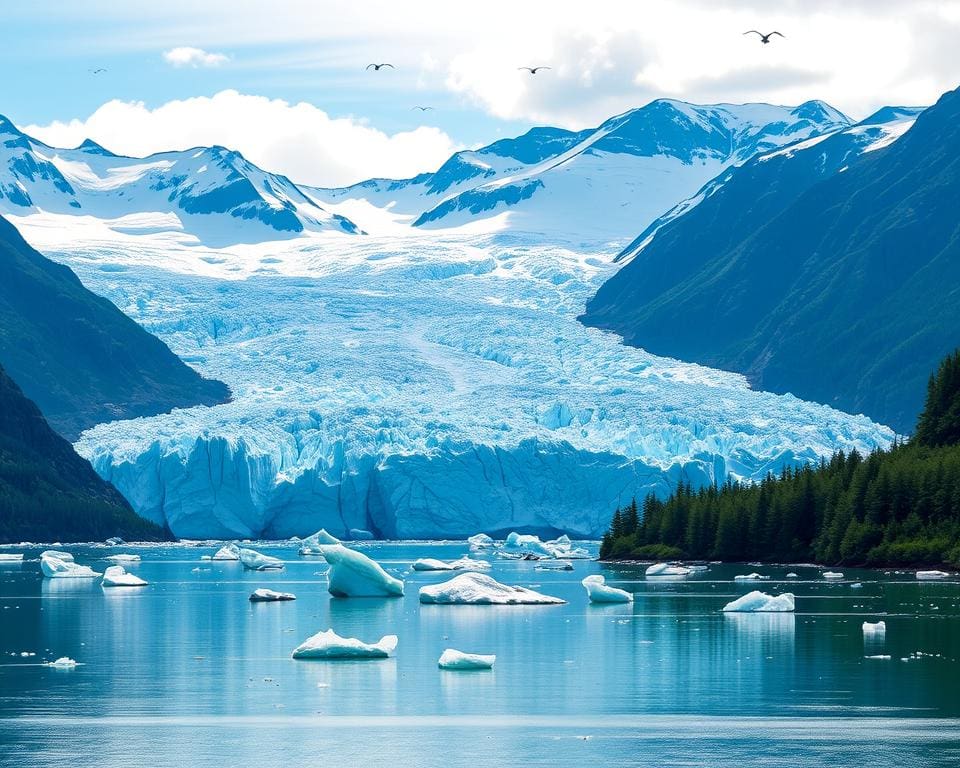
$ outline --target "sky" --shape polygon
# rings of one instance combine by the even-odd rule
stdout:
[[[217,143],[238,150],[256,164],[306,184],[335,187],[374,176],[403,177],[438,167],[453,151],[520,134],[536,124],[581,129],[662,96],[700,103],[761,101],[788,105],[820,98],[858,120],[883,105],[926,105],[960,83],[960,0],[600,0],[590,3],[561,0],[487,0],[475,3],[428,0],[125,0],[33,0],[0,5],[0,66],[6,74],[0,87],[0,112],[29,134],[56,146],[74,146],[89,137],[118,153],[140,156],[159,151]],[[766,46],[747,29],[783,32]],[[366,70],[371,62],[391,62],[395,69]],[[550,66],[533,77],[517,67]]]

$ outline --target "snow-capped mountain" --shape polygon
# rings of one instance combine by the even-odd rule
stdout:
[[[444,229],[486,221],[488,228],[567,235],[578,241],[624,238],[635,232],[731,165],[745,161],[753,155],[851,125],[847,117],[821,101],[811,101],[794,108],[759,104],[698,106],[672,100],[659,100],[610,119],[594,129],[574,132],[556,128],[535,128],[518,138],[501,140],[479,150],[458,152],[436,171],[405,180],[374,179],[343,189],[308,189],[309,193],[327,204],[343,204],[367,229],[376,230],[376,223],[365,224],[361,203],[389,212],[397,221],[425,229]]]
[[[326,211],[286,177],[267,173],[245,159],[240,153],[217,146],[155,154],[145,158],[119,157],[89,139],[74,149],[53,148],[22,133],[8,120],[0,115],[0,212],[20,217],[37,212],[91,216],[105,221],[118,232],[161,231],[185,231],[209,246],[290,238],[306,232],[333,231],[355,234],[360,231],[348,218]]]

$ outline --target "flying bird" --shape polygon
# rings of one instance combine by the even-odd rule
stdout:
[[[783,34],[777,31],[774,31],[764,34],[756,30],[749,30],[743,34],[745,35],[753,33],[757,34],[761,39],[761,44],[767,44],[771,42],[771,36],[776,35],[781,37],[785,37]]]
[[[92,74],[96,75],[108,71],[104,68],[95,68],[97,69],[93,69],[89,70]]]
[[[387,63],[381,63],[379,64],[373,63],[367,65],[366,69],[368,70],[372,68],[376,71],[380,71],[381,68],[385,67],[389,67],[395,69],[394,65]]]
[[[552,68],[548,66],[537,66],[535,67],[518,67],[518,70],[524,70],[528,71],[531,75],[535,75],[538,71],[546,69],[548,70]]]
[[[415,106],[410,109],[413,110],[418,110],[422,112],[435,109],[431,106]]]

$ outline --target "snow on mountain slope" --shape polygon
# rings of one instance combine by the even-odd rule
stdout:
[[[307,189],[318,200],[364,218],[360,203],[392,214],[395,222],[427,229],[446,229],[483,221],[492,229],[562,234],[576,242],[601,241],[626,236],[691,194],[725,168],[760,153],[851,124],[847,117],[817,100],[792,108],[761,104],[698,106],[671,100],[659,100],[606,121],[596,129],[575,132],[539,127],[516,139],[502,140],[481,149],[456,154],[435,173],[404,180],[372,180],[344,189]],[[377,220],[360,218],[364,227],[377,232]]]
[[[516,235],[472,236],[427,233],[399,238],[300,239],[225,249],[187,248],[162,236],[117,234],[98,221],[36,214],[15,222],[30,240],[50,256],[68,262],[88,286],[112,300],[206,375],[228,381],[235,398],[228,404],[97,426],[83,435],[76,447],[143,515],[186,537],[290,536],[325,528],[338,536],[358,527],[388,537],[438,537],[519,529],[596,536],[604,531],[614,506],[652,490],[665,492],[682,479],[701,485],[728,476],[758,478],[782,466],[855,447],[863,451],[889,443],[893,433],[867,420],[789,397],[752,392],[742,377],[658,357],[622,345],[615,336],[583,327],[574,319],[586,299],[612,270],[611,260]]]
[[[20,132],[10,121],[0,115],[0,213],[19,216],[38,211],[94,217],[113,222],[118,229],[183,232],[191,236],[185,240],[214,246],[243,242],[258,242],[296,236],[306,232],[333,231],[355,234],[360,230],[347,218],[324,210],[287,178],[262,171],[237,153],[218,146],[157,154],[141,159],[116,156],[88,139],[76,149],[55,149]]]

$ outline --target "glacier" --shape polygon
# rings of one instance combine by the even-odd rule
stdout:
[[[82,434],[75,447],[143,515],[185,538],[230,540],[303,536],[323,528],[341,539],[362,528],[382,538],[465,538],[479,531],[502,537],[508,532],[599,537],[616,507],[652,492],[665,495],[681,481],[700,486],[731,477],[752,480],[797,463],[815,461],[839,449],[866,452],[892,442],[892,431],[867,419],[784,395],[752,391],[742,376],[663,358],[623,345],[617,337],[576,322],[586,300],[613,270],[616,247],[584,249],[517,235],[415,232],[408,236],[314,237],[220,248],[184,244],[161,235],[125,235],[91,217],[44,213],[11,218],[36,248],[73,268],[88,287],[111,300],[201,372],[229,383],[234,396],[230,403],[99,425]]]

